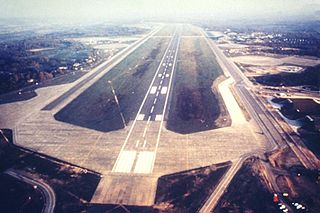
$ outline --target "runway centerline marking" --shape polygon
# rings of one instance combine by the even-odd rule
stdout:
[[[161,134],[161,133],[163,126],[164,118],[167,108],[167,106],[169,98],[169,94],[166,95],[165,104],[163,110],[163,116],[161,118],[161,122],[160,127],[158,133],[157,140],[155,148],[153,160],[152,164],[151,173],[153,170],[156,158],[156,156],[159,145]],[[179,50],[180,41],[180,37],[179,36],[177,46],[176,48],[175,55],[173,60],[172,73],[170,76],[170,78],[168,86],[168,90],[170,91],[172,85],[173,77],[173,72],[174,72],[177,59],[178,50]]]

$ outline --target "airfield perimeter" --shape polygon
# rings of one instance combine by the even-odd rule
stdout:
[[[96,203],[117,203],[135,205],[153,205],[157,184],[157,180],[160,176],[231,160],[235,161],[245,154],[264,148],[265,142],[258,129],[250,120],[246,119],[229,88],[232,81],[228,80],[221,83],[218,88],[232,121],[231,126],[186,134],[180,134],[167,129],[168,112],[171,107],[173,84],[177,69],[184,66],[180,63],[190,63],[183,60],[184,46],[191,42],[201,42],[205,44],[210,41],[201,33],[201,29],[191,25],[169,25],[153,31],[134,44],[138,49],[143,47],[146,43],[150,45],[154,42],[158,44],[159,52],[149,67],[148,81],[141,82],[144,95],[140,97],[133,103],[132,112],[125,112],[125,120],[127,124],[125,128],[112,131],[102,131],[96,128],[88,128],[81,123],[64,122],[53,117],[73,103],[77,108],[79,104],[90,106],[90,103],[73,102],[83,93],[109,72],[109,68],[114,66],[125,58],[120,56],[114,63],[110,63],[98,73],[99,69],[94,69],[90,75],[85,75],[74,83],[38,89],[37,92],[38,96],[28,101],[0,105],[0,110],[7,116],[1,118],[1,128],[10,128],[14,129],[16,144],[30,149],[98,172],[102,174],[102,178],[91,202]],[[144,56],[132,62],[127,62],[130,67],[145,63]],[[70,94],[66,95],[58,101],[54,101],[70,89]],[[216,61],[212,51],[208,57],[212,61]],[[194,71],[192,65],[187,72]],[[127,48],[128,52],[138,50]],[[77,120],[77,115],[72,116]],[[115,81],[114,86],[118,88]],[[126,109],[131,109],[129,105]],[[201,49],[197,51],[206,51]]]

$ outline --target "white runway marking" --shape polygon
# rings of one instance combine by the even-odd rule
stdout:
[[[142,151],[144,152],[139,152],[137,162],[134,169],[134,173],[142,173],[144,174],[151,173],[152,165],[154,158],[154,152],[146,151]]]
[[[136,149],[139,145],[140,140],[137,140],[136,143]]]
[[[156,121],[161,121],[162,117],[162,115],[156,115],[155,120]]]
[[[155,86],[153,86],[150,91],[150,94],[155,94],[157,90],[157,87]]]
[[[166,94],[167,92],[167,87],[162,87],[161,92],[161,94]]]
[[[173,66],[172,65],[172,63],[169,63],[169,67]]]
[[[146,139],[145,141],[144,139],[143,147],[144,149],[147,143]]]
[[[159,73],[161,66],[164,61],[166,55],[174,39],[174,37],[172,37],[161,60],[158,67],[156,72],[148,89],[148,91],[145,96],[141,104],[137,114],[133,123],[125,140],[122,146],[119,154],[113,167],[112,172],[114,172],[118,171],[120,167],[117,166],[120,164],[120,161],[123,161],[123,156],[122,158],[123,152],[126,152],[125,149],[126,146],[132,133],[136,123],[138,115],[140,114],[143,107],[146,101],[152,87],[153,83],[154,83],[156,78]],[[151,116],[148,117],[148,123],[151,119]],[[157,96],[159,95],[159,91],[157,91]],[[151,172],[152,170],[153,164],[152,166],[151,164]],[[152,159],[152,164],[154,163]]]
[[[169,77],[170,75],[171,74],[166,74],[165,77]]]
[[[155,98],[153,104],[156,104],[157,100],[157,98]]]
[[[159,93],[159,91],[157,91],[156,97],[158,97]]]
[[[163,66],[166,66],[166,63],[163,63]]]
[[[139,114],[137,118],[137,120],[141,120],[139,121],[144,120],[145,115],[143,114]]]
[[[154,153],[155,156],[153,157],[152,168],[150,169],[151,171],[152,172],[155,162],[157,152],[160,140],[161,135],[161,131],[163,127],[164,117],[165,116],[162,116],[161,121],[160,128],[158,132],[157,141]],[[178,42],[175,53],[174,60],[173,59],[172,75],[170,77],[168,87],[169,85],[169,91],[170,91],[172,84],[173,76],[174,74],[177,57],[178,50],[180,43],[180,39],[179,37]],[[169,97],[169,95],[166,95],[165,103],[163,109],[163,114],[165,114],[167,109],[167,105]]]
[[[120,154],[119,159],[114,170],[114,172],[130,173],[136,156],[136,151],[122,151]]]
[[[153,105],[150,112],[151,113],[153,113],[154,107]]]
[[[146,126],[143,133],[143,138],[146,136],[147,128]]]
[[[158,74],[158,77],[161,77],[162,75],[163,74]]]

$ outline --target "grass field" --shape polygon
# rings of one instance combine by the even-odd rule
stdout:
[[[272,199],[273,193],[269,192],[259,173],[257,173],[255,167],[257,160],[252,158],[247,160],[241,168],[233,179],[231,183],[226,190],[226,193],[221,197],[217,207],[212,211],[217,213],[236,212],[259,212],[270,213],[277,212],[277,204],[273,203]]]
[[[177,65],[175,73],[172,95],[168,118],[167,127],[170,130],[181,133],[188,133],[207,130],[220,127],[227,125],[227,123],[217,121],[223,121],[229,119],[219,119],[219,117],[227,117],[228,115],[219,93],[212,90],[212,84],[222,73],[221,69],[215,59],[204,38],[182,38],[179,49]]]
[[[219,164],[213,164],[213,165],[182,172],[174,174],[166,175],[159,178],[158,182],[158,186],[156,196],[155,207],[159,209],[161,213],[162,212],[197,212],[201,206],[212,193],[219,182],[222,176],[227,172],[231,165],[231,161]]]
[[[123,124],[121,119],[120,112],[117,106],[108,81],[112,81],[116,93],[120,103],[120,109],[124,116],[126,123],[133,120],[148,89],[150,83],[156,71],[162,56],[166,48],[170,38],[152,38],[149,40],[111,70],[74,100],[54,116],[57,120],[105,132],[123,128]]]

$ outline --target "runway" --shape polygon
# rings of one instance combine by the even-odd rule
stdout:
[[[166,111],[169,96],[171,89],[172,81],[176,62],[180,39],[179,35],[175,32],[164,54],[143,101],[120,152],[111,172],[126,173],[136,173],[145,174],[152,173],[160,138],[161,131]]]

